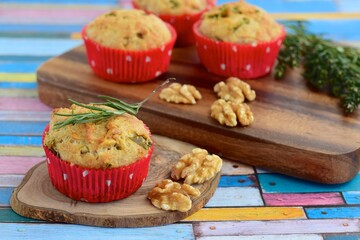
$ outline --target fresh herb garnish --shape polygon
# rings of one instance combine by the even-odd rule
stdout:
[[[69,101],[76,105],[90,110],[90,112],[82,113],[75,113],[67,114],[55,113],[55,115],[69,117],[63,121],[58,122],[54,124],[54,130],[71,124],[78,124],[90,122],[94,122],[101,121],[116,115],[121,115],[125,113],[136,115],[143,104],[147,101],[160,89],[171,81],[176,79],[170,78],[165,81],[154,90],[143,100],[141,102],[130,104],[113,97],[100,95],[99,97],[107,101],[98,103],[92,103],[88,105],[69,99]],[[101,107],[106,106],[107,108]]]
[[[306,30],[303,22],[299,22],[288,26],[293,31],[287,35],[282,48],[278,56],[278,63],[275,69],[275,78],[278,79],[284,77],[287,68],[291,68],[299,67],[302,63],[304,70],[302,75],[311,85],[320,90],[326,90],[335,96],[340,99],[342,106],[346,112],[350,113],[356,110],[360,103],[360,53],[358,49],[346,46],[340,46],[329,40],[325,39],[321,36],[310,33]]]

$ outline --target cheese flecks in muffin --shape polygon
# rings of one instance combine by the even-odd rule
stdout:
[[[219,41],[247,44],[253,43],[270,41],[275,39],[280,35],[282,30],[279,24],[275,22],[270,15],[260,8],[246,3],[244,0],[239,2],[229,3],[218,6],[205,13],[202,17],[199,28],[200,33],[209,38]]]
[[[95,169],[99,169],[114,168],[128,165],[138,160],[147,155],[152,144],[149,131],[141,120],[132,115],[126,114],[115,116],[108,119],[97,122],[92,122],[80,124],[68,125],[54,130],[54,124],[67,118],[62,116],[55,115],[55,113],[65,114],[89,112],[90,110],[73,104],[70,108],[62,108],[54,109],[50,122],[50,129],[45,136],[44,145],[51,150],[63,160],[84,167]]]
[[[115,49],[130,50],[146,50],[161,47],[171,40],[171,33],[166,24],[158,17],[152,14],[148,14],[141,10],[135,10],[116,10],[99,16],[89,23],[86,29],[86,36],[93,41],[103,46]]]
[[[206,9],[207,5],[207,0],[149,0],[134,0],[134,3],[140,8],[153,13],[158,14],[169,14],[174,15],[191,14],[195,14],[200,12]]]

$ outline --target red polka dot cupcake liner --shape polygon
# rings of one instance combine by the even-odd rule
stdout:
[[[250,44],[239,44],[226,42],[222,42],[211,39],[204,36],[199,32],[200,21],[193,25],[193,29],[196,43],[196,48],[201,62],[208,71],[221,76],[230,77],[237,77],[243,79],[255,79],[269,74],[275,62],[282,44],[285,38],[286,34],[284,27],[281,26],[282,32],[280,36],[272,41]]]
[[[57,190],[66,196],[74,200],[79,201],[96,203],[103,202],[108,202],[122,199],[128,197],[139,189],[146,179],[148,173],[149,165],[153,150],[152,146],[147,155],[136,162],[126,166],[109,169],[92,169],[81,167],[63,160],[58,157],[49,149],[44,144],[43,146],[45,153],[49,176],[52,184]],[[43,139],[49,128],[47,125],[43,135]]]
[[[161,47],[148,50],[139,51],[115,49],[103,46],[93,41],[86,36],[86,25],[82,31],[82,36],[86,49],[88,62],[94,73],[101,78],[110,81],[124,83],[138,83],[150,81],[156,78],[167,71],[170,61],[173,47],[177,37],[177,33],[172,26],[167,24],[172,36],[170,41]]]
[[[192,45],[194,45],[195,41],[193,32],[191,30],[193,25],[201,18],[202,14],[210,9],[216,5],[216,0],[208,0],[208,4],[206,8],[202,11],[196,14],[171,15],[165,14],[160,14],[152,13],[155,14],[156,15],[164,21],[172,25],[175,29],[177,33],[177,39],[175,45],[175,47],[184,47]],[[136,4],[132,1],[134,8],[140,9]],[[151,12],[141,9],[146,12],[151,13]]]

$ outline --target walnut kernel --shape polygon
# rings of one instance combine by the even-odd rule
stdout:
[[[171,177],[176,180],[184,179],[184,183],[189,184],[202,183],[209,180],[214,177],[216,173],[220,172],[222,165],[222,159],[218,156],[213,154],[209,155],[205,149],[196,148],[192,150],[192,153],[184,155],[177,163],[172,169],[171,173]]]
[[[192,85],[190,85],[186,84],[182,85],[179,83],[172,83],[169,87],[165,88],[161,91],[159,95],[160,99],[164,100],[168,102],[178,103],[191,104],[196,104],[196,101],[201,99],[202,97],[199,91]]]
[[[169,179],[165,179],[158,183],[156,185],[148,194],[148,198],[152,203],[155,207],[166,210],[176,210],[181,212],[185,212],[191,209],[192,205],[192,200],[191,202],[190,196],[196,197],[200,195],[200,191],[197,189],[187,184],[180,184]]]
[[[218,97],[219,97],[227,101],[233,101],[231,102],[241,103],[245,101],[245,97],[248,101],[252,101],[256,99],[256,95],[255,91],[251,89],[250,85],[243,81],[239,79],[234,77],[231,77],[226,80],[226,83],[222,81],[218,83],[214,86],[214,91],[217,93]]]

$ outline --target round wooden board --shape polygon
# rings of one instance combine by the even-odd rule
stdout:
[[[139,190],[128,198],[108,203],[90,203],[75,201],[65,196],[56,190],[52,185],[49,178],[45,161],[38,164],[29,171],[22,182],[14,191],[11,198],[11,206],[14,211],[22,216],[50,221],[109,227],[138,227],[155,226],[167,224],[179,221],[194,213],[203,207],[213,195],[219,182],[220,172],[208,182],[193,186],[200,190],[201,195],[193,200],[192,208],[188,212],[168,211],[161,210],[153,206],[147,198],[147,193],[154,187],[156,183],[166,178],[170,178],[170,169],[178,160],[183,155],[190,152],[195,146],[187,143],[160,136],[154,135],[155,149],[151,160],[150,167],[147,179]]]

